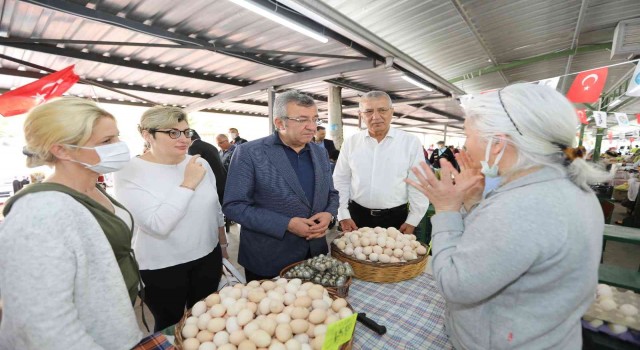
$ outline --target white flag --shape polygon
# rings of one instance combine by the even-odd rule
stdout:
[[[630,80],[628,88],[626,94],[628,96],[640,96],[640,64],[637,64],[634,72]]]
[[[632,133],[632,137],[635,138],[639,138],[640,136],[640,130],[636,129],[637,130],[633,130]]]
[[[556,89],[560,79],[560,77],[556,77],[548,79],[543,79],[539,81],[538,80],[538,85],[544,85],[549,87],[555,90]]]
[[[600,128],[606,128],[607,126],[607,113],[605,112],[597,111],[593,111],[593,118],[594,116],[596,126]]]
[[[629,121],[626,113],[614,113],[614,115],[616,118],[618,122],[619,126],[627,126],[629,125]]]

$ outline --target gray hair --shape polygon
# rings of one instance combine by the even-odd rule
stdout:
[[[374,90],[366,93],[362,95],[359,103],[359,107],[362,108],[362,102],[365,100],[378,99],[383,98],[387,99],[390,108],[391,106],[392,108],[392,101],[390,97],[386,92],[382,91],[378,91]]]
[[[508,142],[516,148],[517,160],[510,172],[521,170],[537,166],[551,167],[567,173],[572,182],[584,190],[588,190],[590,184],[606,181],[609,175],[580,158],[575,159],[565,166],[565,158],[560,146],[575,147],[575,134],[578,122],[574,106],[563,95],[546,86],[527,84],[513,84],[497,92],[492,92],[477,96],[463,106],[468,122],[478,131],[479,135],[487,140],[497,140],[495,134],[506,134]]]
[[[310,96],[303,93],[297,90],[289,90],[278,95],[275,100],[274,105],[274,114],[275,118],[281,118],[288,117],[287,112],[287,105],[292,102],[299,106],[306,107],[311,107],[315,105],[315,101]]]
[[[225,134],[218,134],[216,137],[216,139],[224,139],[228,140],[228,136]]]

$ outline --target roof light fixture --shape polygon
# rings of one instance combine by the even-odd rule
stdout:
[[[406,81],[410,83],[427,91],[433,91],[433,89],[422,83],[406,75],[403,75],[402,78]]]
[[[328,38],[318,33],[295,22],[276,12],[275,12],[256,4],[249,0],[229,0],[232,2],[266,18],[312,38],[323,43],[328,43]]]

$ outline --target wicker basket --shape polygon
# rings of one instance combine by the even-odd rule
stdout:
[[[330,287],[324,286],[330,294],[334,295],[338,297],[346,298],[350,286],[352,281],[350,276],[344,286],[336,287]],[[287,266],[283,269],[281,271],[279,275],[282,278],[284,278],[284,274],[294,267],[305,262],[306,261],[300,261]],[[310,280],[301,279],[306,282]]]
[[[181,332],[183,328],[187,318],[191,316],[191,309],[187,309],[183,316],[180,320],[175,326],[175,339],[174,344],[177,350],[183,350],[183,338]],[[354,330],[354,334],[349,342],[342,345],[338,350],[352,350],[353,342],[355,335],[355,328]],[[334,292],[326,288],[329,294],[332,299],[337,299],[338,297]],[[347,301],[347,307],[351,309],[355,313],[353,308]]]
[[[411,279],[421,274],[424,270],[429,256],[425,255],[420,256],[416,259],[409,262],[391,263],[383,263],[358,260],[343,253],[332,241],[331,246],[331,256],[341,261],[350,263],[354,271],[354,276],[359,279],[372,282],[387,283],[393,283]],[[427,248],[425,244],[421,242],[421,244]]]

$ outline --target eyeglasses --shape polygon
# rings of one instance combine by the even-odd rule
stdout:
[[[284,117],[281,119],[286,119],[294,121],[300,124],[312,124],[317,126],[321,126],[323,123],[322,119],[316,118],[310,118],[312,119],[305,118],[295,117],[297,118],[289,117]]]
[[[186,129],[182,131],[177,129],[163,130],[153,129],[149,129],[150,132],[158,132],[168,134],[171,139],[176,139],[180,138],[181,134],[184,134],[186,138],[191,138],[195,135],[195,130],[191,129]]]
[[[373,116],[374,112],[377,111],[379,115],[382,115],[388,113],[391,109],[392,108],[388,108],[384,107],[386,108],[370,109],[369,109],[362,111],[360,111],[360,113],[367,117],[369,117]]]

